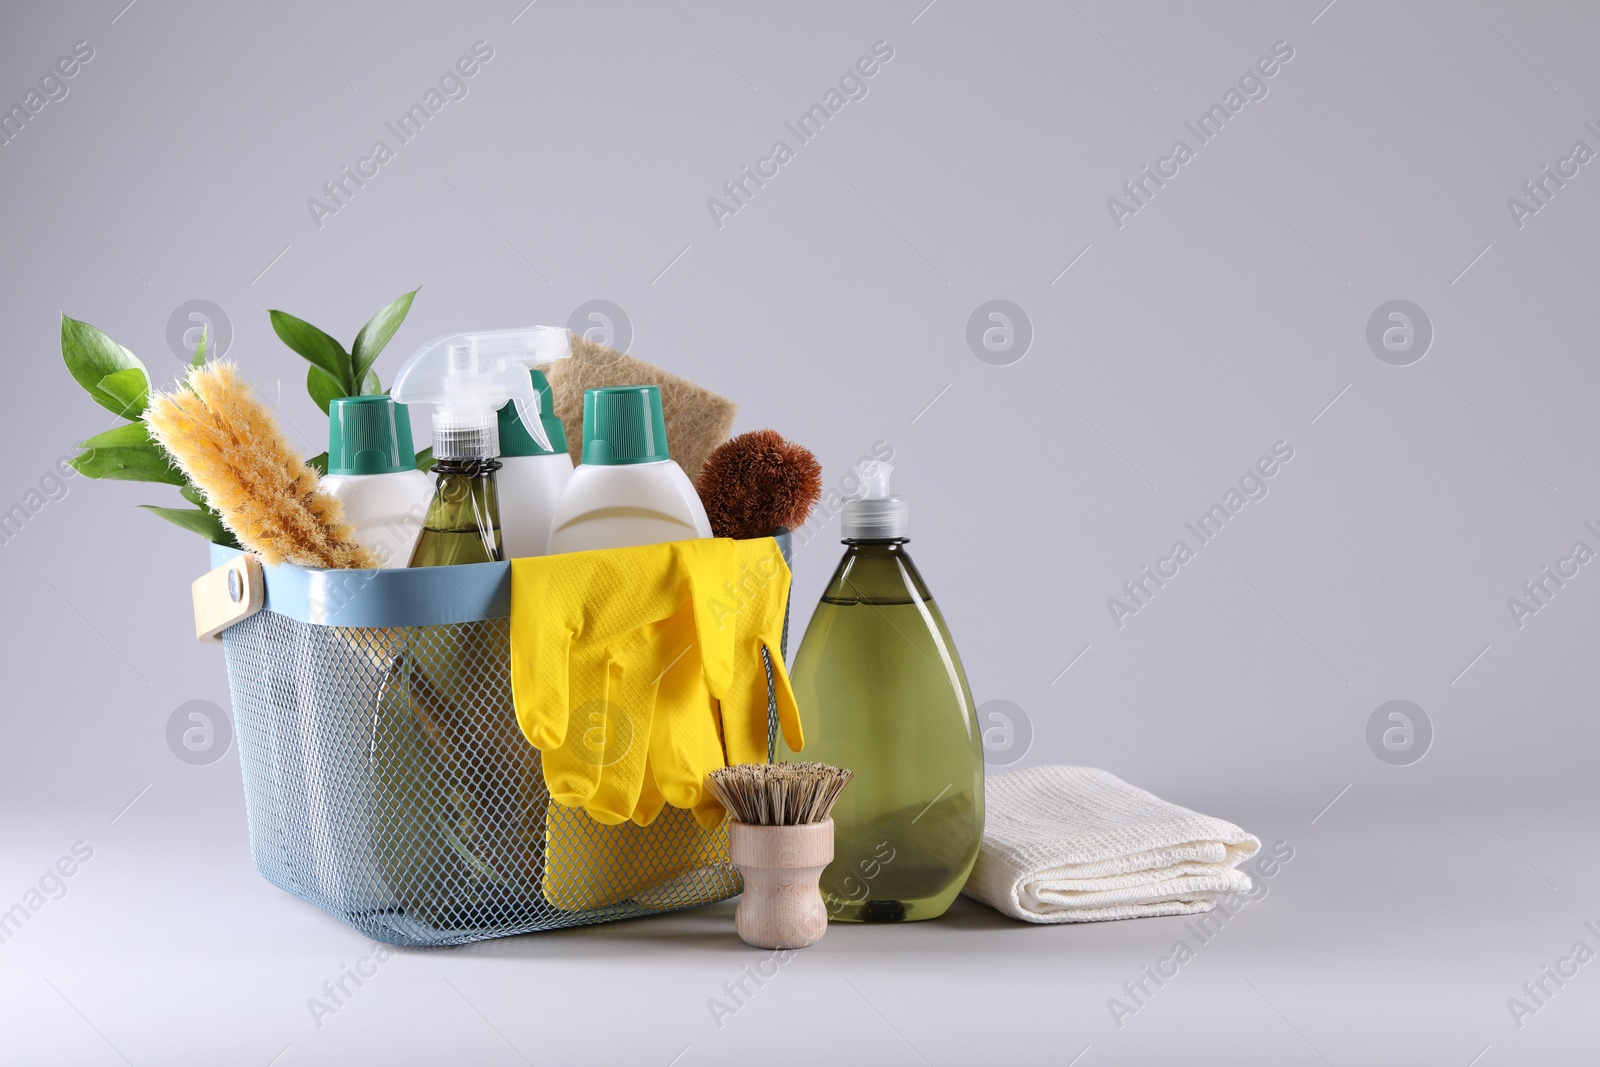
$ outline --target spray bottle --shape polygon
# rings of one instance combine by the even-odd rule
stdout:
[[[402,367],[391,392],[397,402],[435,404],[433,420],[436,490],[409,565],[416,567],[503,561],[504,557],[496,473],[501,469],[498,412],[508,403],[513,404],[524,428],[535,442],[548,450],[552,446],[540,417],[541,398],[529,373],[534,367],[570,355],[570,330],[550,326],[446,335],[421,346]]]

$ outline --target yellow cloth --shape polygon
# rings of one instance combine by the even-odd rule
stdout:
[[[553,906],[569,911],[586,911],[628,901],[663,910],[723,898],[738,891],[737,875],[728,858],[728,835],[724,825],[703,829],[689,811],[667,810],[648,828],[630,822],[612,826],[598,823],[580,809],[551,805],[547,815],[543,894]]]
[[[764,761],[768,726],[767,682],[760,649],[769,648],[785,740],[796,750],[801,744],[798,718],[779,648],[790,576],[774,541],[699,540],[514,560],[511,618],[512,682],[519,722],[527,738],[542,750],[546,782],[557,804],[584,808],[599,823],[648,825],[665,805],[691,809],[702,827],[719,825],[723,813],[704,786],[705,775],[727,762]]]

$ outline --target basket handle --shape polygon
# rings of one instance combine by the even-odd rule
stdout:
[[[259,558],[252,554],[242,554],[202,576],[191,585],[197,638],[201,640],[221,641],[221,632],[263,610],[265,598],[264,572]]]

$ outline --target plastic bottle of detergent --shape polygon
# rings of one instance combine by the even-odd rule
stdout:
[[[682,468],[670,458],[659,389],[654,386],[623,386],[586,390],[584,398],[583,456],[556,509],[549,540],[550,553],[644,545],[712,536],[711,527],[695,488]]]
[[[502,470],[498,473],[501,492],[500,505],[505,556],[510,559],[546,554],[554,511],[574,472],[563,425],[554,412],[549,381],[541,370],[532,370],[531,377],[539,401],[540,419],[550,446],[541,445],[523,425],[512,403],[498,412]]]
[[[395,380],[393,396],[406,403],[432,403],[436,487],[409,565],[417,567],[504,561],[497,475],[500,469],[499,410],[513,402],[522,425],[535,442],[549,449],[551,443],[539,417],[539,399],[530,374],[532,368],[570,351],[570,331],[563,328],[530,328],[446,335],[423,346],[410,357]]]
[[[432,479],[416,468],[408,408],[386,395],[336,398],[329,405],[330,426],[327,475],[320,482],[320,489],[340,502],[357,542],[375,552],[384,568],[406,567],[423,524],[433,489]]]
[[[820,880],[831,920],[869,922],[915,921],[939,917],[962,889],[977,857],[984,821],[984,767],[980,734],[962,664],[940,611],[908,553],[908,510],[905,500],[888,492],[889,465],[869,462],[864,470],[868,495],[845,503],[841,523],[846,551],[809,624],[790,673],[806,743],[803,753],[790,757],[852,768],[856,775],[834,809],[835,858]]]

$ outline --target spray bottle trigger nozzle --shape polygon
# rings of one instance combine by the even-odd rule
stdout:
[[[515,387],[512,398],[518,417],[534,441],[547,452],[555,451],[543,424],[541,406],[541,398],[539,392],[533,388],[531,378],[525,370],[519,374],[519,384]]]

